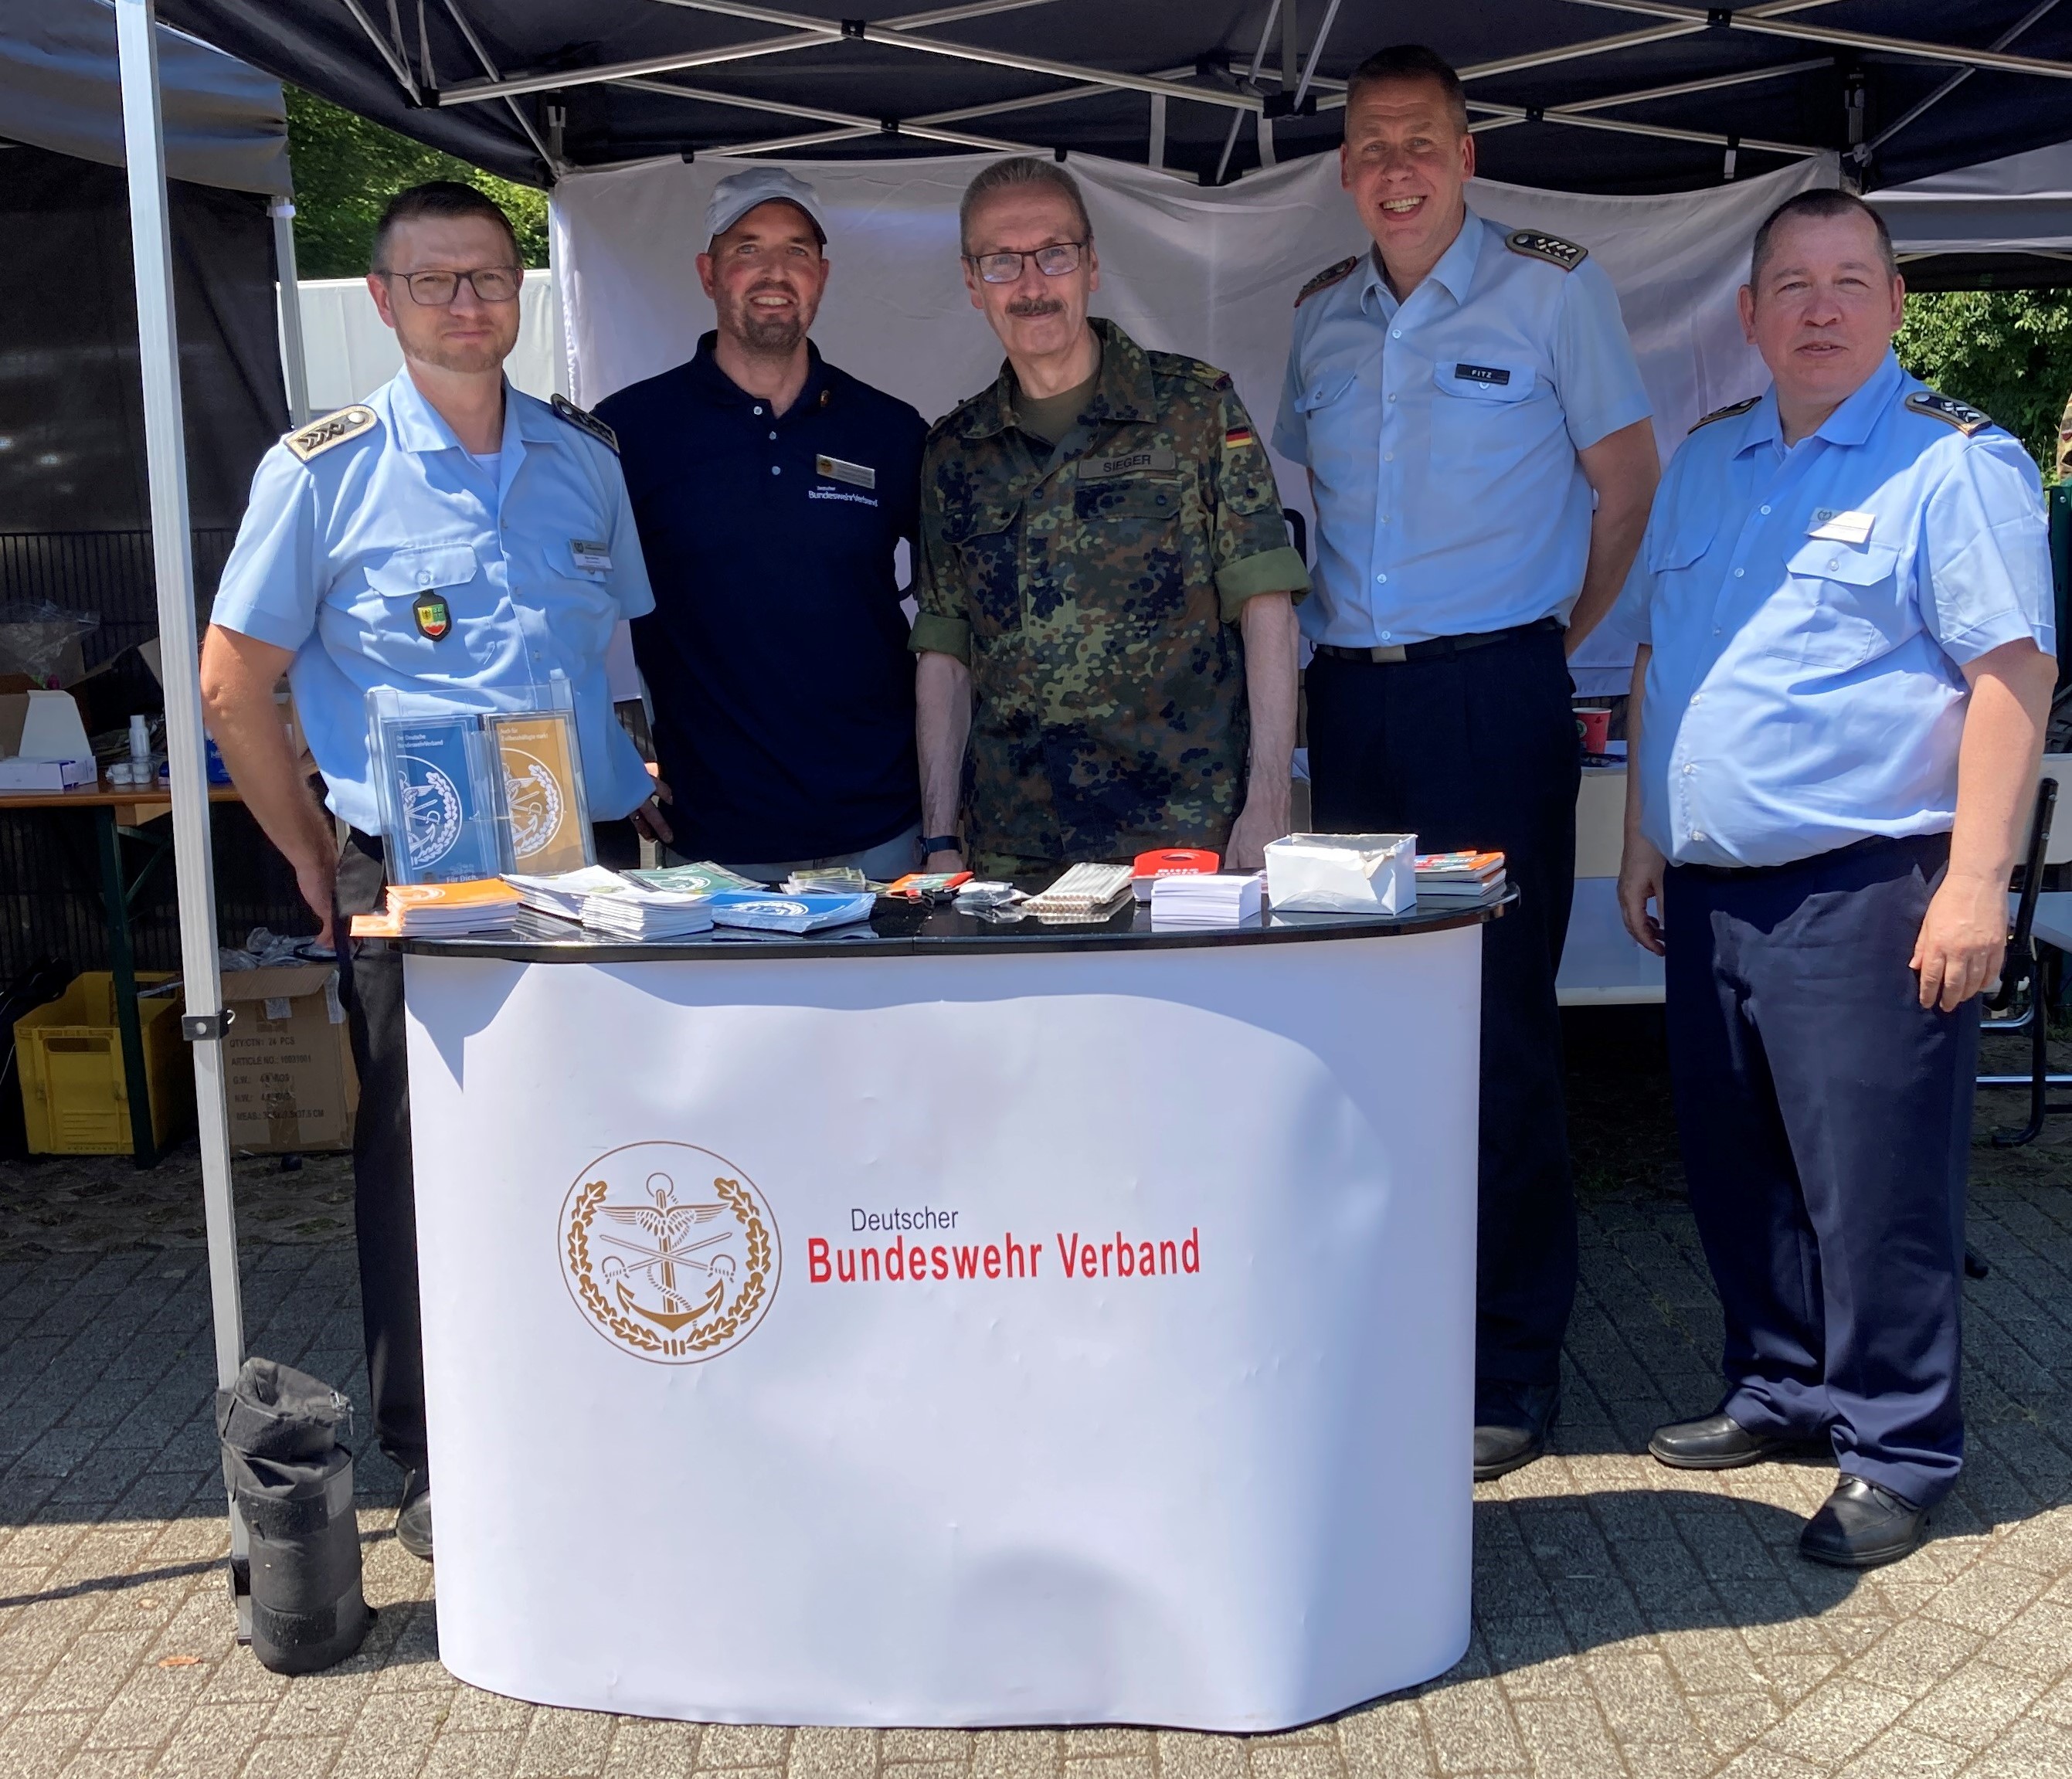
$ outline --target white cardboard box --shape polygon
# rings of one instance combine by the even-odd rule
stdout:
[[[1290,835],[1268,844],[1264,849],[1268,902],[1276,911],[1300,913],[1396,914],[1415,906],[1415,835],[1350,835],[1305,833]]]

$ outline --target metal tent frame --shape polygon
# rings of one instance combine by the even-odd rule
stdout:
[[[726,0],[620,0],[615,12],[637,26],[664,14],[758,31],[638,58],[586,60],[575,46],[515,72],[500,67],[484,21],[545,14],[534,0],[162,0],[168,22],[427,142],[534,182],[696,154],[729,158],[867,145],[878,153],[928,147],[1065,153],[1067,144],[997,136],[969,125],[1120,97],[1143,101],[1142,159],[1180,178],[1224,179],[1249,120],[1261,163],[1331,146],[1310,121],[1344,105],[1344,82],[1322,71],[1342,35],[1342,2],[1305,0],[1231,0],[1198,28],[1260,17],[1256,50],[1248,60],[1215,51],[1186,64],[1141,72],[1054,58],[945,31],[1069,5],[1072,0],[980,0],[868,22]],[[2040,0],[2005,23],[2014,0],[1777,0],[1711,7],[1638,0],[1519,0],[1537,26],[1588,9],[1642,21],[1622,31],[1548,43],[1463,66],[1477,134],[1543,126],[1718,150],[1718,178],[1733,179],[1742,154],[1792,158],[1828,152],[1838,145],[1740,134],[1731,111],[1691,113],[1686,102],[1811,77],[1840,82],[1845,168],[1862,181],[1884,150],[1983,74],[2053,83],[2053,105],[2001,122],[1996,141],[1963,141],[1971,161],[2045,142],[2072,60],[2016,47],[2046,23],[2072,55],[2072,4]],[[187,1003],[186,1033],[194,1042],[217,1376],[231,1383],[244,1353],[221,1042],[225,1016],[218,967],[163,142],[154,29],[162,0],[111,0],[117,18]],[[883,60],[960,64],[1013,76],[1018,89],[906,114],[832,109],[763,89],[707,84],[747,65],[789,60],[804,84],[847,77],[799,60],[855,50],[881,57],[856,64],[858,88],[883,74]],[[788,134],[680,141],[665,154],[584,161],[568,149],[568,97],[595,89],[816,125]],[[1735,48],[1731,64],[1634,86],[1618,79],[1618,64],[1678,40],[1704,37]],[[1992,42],[1978,47],[1832,23],[1836,12],[1890,16],[1996,15]],[[1174,107],[1207,107],[1228,115],[1213,174],[1169,166]],[[1866,127],[1864,68],[1947,72],[1875,134]],[[1551,68],[1577,82],[1594,68],[1612,87],[1542,105],[1494,97],[1503,81]],[[1118,19],[1173,29],[1171,9],[1154,17],[1142,0],[1107,0]],[[458,44],[471,65],[467,79],[438,84],[433,20],[450,64]],[[292,289],[291,210],[277,208],[283,281]],[[290,367],[298,364],[299,314],[283,310]],[[232,1510],[232,1584],[236,1588],[245,1543]],[[306,390],[291,369],[290,400],[298,419],[306,412]],[[1962,163],[1945,148],[1933,171]]]

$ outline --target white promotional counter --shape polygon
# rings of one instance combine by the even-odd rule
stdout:
[[[1444,1672],[1469,1641],[1478,987],[1483,908],[1382,922],[1276,918],[1231,933],[1153,935],[1141,909],[1098,929],[1010,926],[882,903],[868,936],[598,947],[541,918],[514,938],[409,945],[410,1069],[442,1661],[465,1682],[537,1703],[666,1717],[757,1723],[956,1726],[1118,1722],[1256,1732],[1306,1722]]]

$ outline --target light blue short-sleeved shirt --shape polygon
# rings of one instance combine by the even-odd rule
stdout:
[[[1775,866],[1881,836],[1901,837],[1948,831],[1955,821],[1959,748],[1969,694],[1962,666],[2008,642],[2032,638],[2046,654],[2056,650],[2046,522],[2037,470],[2015,439],[1958,405],[1941,403],[1890,355],[1812,434],[1784,446],[1773,390],[1744,409],[1699,424],[1676,454],[1659,490],[1638,566],[1609,622],[1652,649],[1645,683],[1639,761],[1642,831],[1672,862],[1718,866]]]
[[[472,458],[404,369],[364,403],[378,423],[302,462],[282,444],[265,456],[211,613],[216,625],[296,652],[289,673],[299,717],[335,813],[364,832],[379,832],[380,818],[367,735],[366,692],[380,686],[438,697],[457,710],[520,709],[544,702],[555,669],[565,673],[574,694],[590,813],[600,820],[627,814],[651,794],[652,780],[610,708],[604,662],[616,622],[648,613],[654,602],[616,454],[599,439],[507,384],[501,449],[494,460]],[[414,602],[427,593],[444,599],[452,622],[436,640],[420,632]]]
[[[1564,266],[1511,246],[1511,231],[1469,212],[1462,230],[1429,277],[1399,303],[1371,252],[1343,278],[1300,302],[1274,440],[1277,450],[1309,470],[1318,517],[1317,567],[1312,597],[1299,608],[1303,630],[1314,641],[1359,648],[1505,629],[1568,614],[1581,588],[1588,554],[1593,497],[1576,454],[1651,411],[1610,281],[1593,260]]]

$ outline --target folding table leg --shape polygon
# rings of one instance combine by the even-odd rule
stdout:
[[[115,1010],[122,1051],[125,1088],[133,1140],[133,1165],[140,1169],[154,1167],[159,1157],[155,1145],[138,1000],[127,888],[124,880],[121,836],[113,809],[102,806],[96,810]]]

